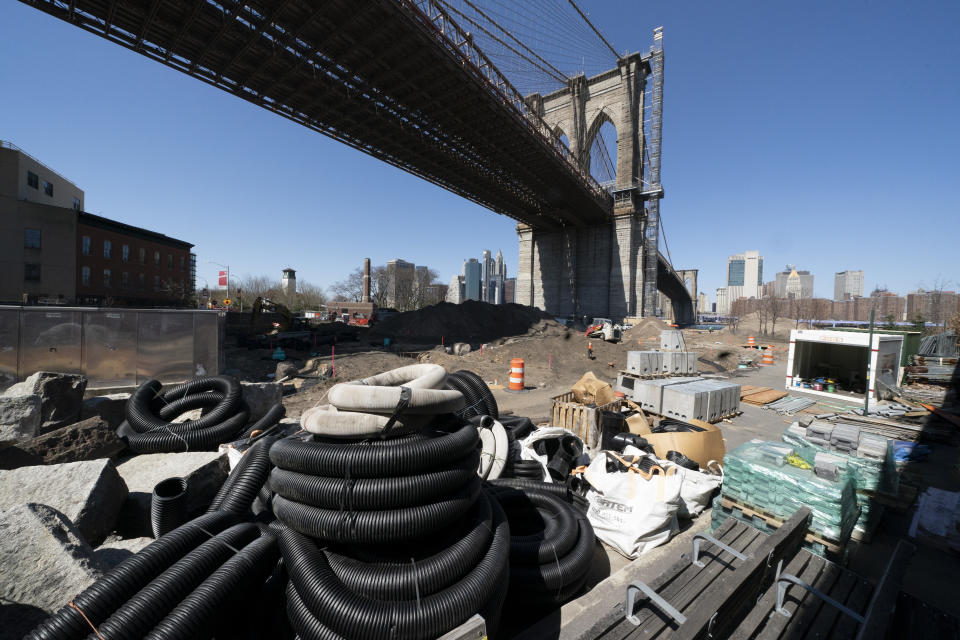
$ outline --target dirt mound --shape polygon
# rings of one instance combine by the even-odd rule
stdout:
[[[467,301],[461,304],[453,304],[444,302],[414,311],[392,315],[370,329],[371,336],[392,337],[399,341],[410,342],[439,343],[442,339],[446,345],[458,341],[474,343],[490,341],[509,336],[523,335],[532,329],[540,332],[560,326],[550,315],[536,308],[517,304],[495,305],[477,301]]]

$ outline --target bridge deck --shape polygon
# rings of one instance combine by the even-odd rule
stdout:
[[[505,88],[494,88],[486,78],[482,59],[470,55],[469,43],[439,15],[429,19],[430,0],[253,0],[243,3],[194,0],[79,0],[68,4],[47,0],[32,0],[31,5],[259,105],[450,190],[496,212],[541,229],[609,222],[611,199],[557,151]]]

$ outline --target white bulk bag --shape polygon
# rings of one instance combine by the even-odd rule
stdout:
[[[680,507],[677,514],[681,518],[695,518],[707,508],[714,492],[722,483],[722,468],[718,463],[711,464],[711,468],[715,467],[719,469],[720,475],[691,470],[666,460],[661,460],[652,455],[628,445],[624,450],[624,455],[627,459],[633,456],[651,458],[655,464],[667,471],[674,468],[676,473],[681,479],[680,495],[681,499]]]
[[[590,506],[587,515],[597,537],[627,557],[634,558],[668,541],[672,535],[678,531],[677,513],[681,503],[680,491],[682,483],[681,477],[674,471],[667,471],[660,467],[655,467],[647,474],[634,465],[627,471],[607,472],[607,456],[623,460],[613,452],[601,451],[584,473],[590,487],[586,496]]]
[[[553,480],[547,469],[548,458],[544,455],[538,454],[533,448],[534,443],[541,440],[561,437],[567,435],[573,436],[583,444],[581,439],[575,434],[569,430],[561,427],[542,427],[534,430],[528,437],[521,441],[520,456],[522,460],[531,460],[539,462],[543,470],[543,482],[552,483]],[[580,463],[585,464],[589,458],[583,453]]]

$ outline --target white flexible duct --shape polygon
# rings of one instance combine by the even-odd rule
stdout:
[[[446,376],[445,370],[439,365],[419,364],[406,366],[358,381],[338,384],[331,388],[328,396],[331,404],[341,410],[390,415],[398,405],[402,386],[411,389],[411,397],[405,413],[416,415],[435,415],[454,412],[465,406],[465,399],[458,391],[442,389]]]
[[[506,463],[509,452],[509,441],[505,428],[499,422],[488,416],[483,416],[480,420],[480,424],[477,428],[481,439],[482,449],[478,470],[478,474],[483,479],[493,480],[499,478]]]
[[[302,428],[311,433],[333,437],[360,437],[380,433],[389,421],[389,416],[366,413],[352,412],[342,412],[332,405],[322,405],[308,409],[301,415],[300,422]],[[399,433],[406,432],[423,428],[432,420],[434,416],[422,416],[402,415],[397,420],[392,429]]]

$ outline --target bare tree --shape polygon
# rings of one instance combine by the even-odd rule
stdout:
[[[387,270],[385,266],[381,265],[372,268],[371,273],[371,300],[377,308],[387,308],[388,281]]]
[[[746,314],[743,299],[737,299],[731,303],[728,315],[729,319],[729,323],[732,333],[737,334],[738,332],[740,319]]]
[[[775,336],[775,329],[777,319],[782,316],[786,306],[786,300],[774,296],[772,296],[761,301],[767,308],[767,312],[771,325],[771,335]]]
[[[297,285],[298,303],[299,310],[317,310],[327,302],[327,296],[323,288],[304,280],[300,280]]]
[[[936,326],[933,330],[938,333],[943,331],[947,315],[945,311],[944,289],[949,285],[948,281],[939,276],[935,279],[933,289],[927,293],[928,305],[924,305],[928,310],[927,314],[929,321],[933,322]]]
[[[360,302],[362,298],[363,280],[363,272],[362,268],[358,268],[353,271],[344,279],[330,285],[330,292],[334,300],[343,301]]]
[[[761,300],[755,306],[754,310],[758,321],[758,330],[761,335],[767,335],[768,313],[767,305]]]

